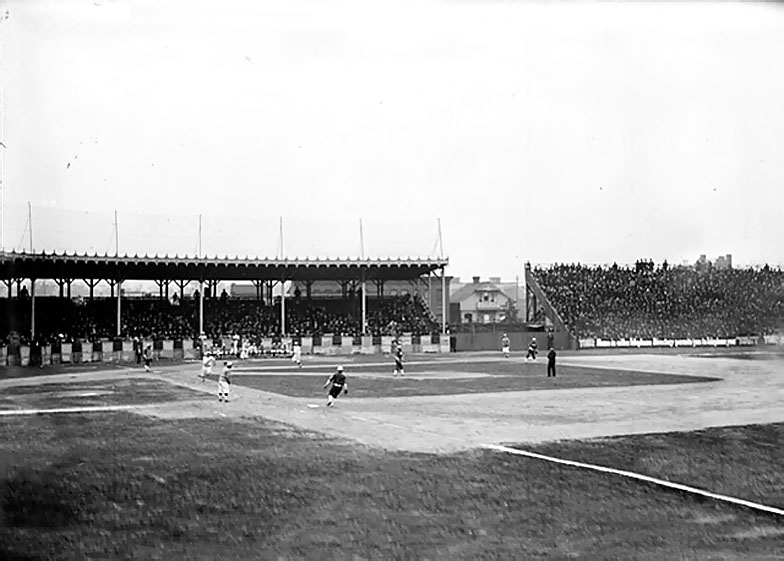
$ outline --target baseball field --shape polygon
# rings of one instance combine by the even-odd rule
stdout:
[[[284,360],[235,361],[231,402],[218,403],[215,379],[199,380],[199,363],[158,363],[149,374],[138,368],[63,368],[0,372],[0,555],[4,559],[164,558],[211,559],[783,559],[784,554],[784,472],[784,357],[775,352],[695,351],[672,353],[561,353],[556,378],[546,378],[545,363],[481,353],[407,357],[405,377],[394,378],[392,360],[382,357],[306,358],[301,369]],[[339,363],[346,368],[349,392],[327,409],[324,382]],[[762,509],[568,462],[572,461],[649,477],[769,508]],[[505,450],[537,453],[547,458],[523,456]]]

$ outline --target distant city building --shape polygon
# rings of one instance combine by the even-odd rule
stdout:
[[[726,254],[728,255],[718,257],[715,262],[715,267],[720,270],[731,269],[732,267],[732,254]]]
[[[694,267],[698,270],[704,270],[712,268],[719,270],[725,270],[732,269],[732,254],[727,254],[719,257],[713,262],[710,261],[705,254],[702,254],[696,262]]]

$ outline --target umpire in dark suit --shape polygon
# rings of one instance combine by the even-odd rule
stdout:
[[[547,377],[556,377],[556,353],[554,349],[550,347],[547,354]]]

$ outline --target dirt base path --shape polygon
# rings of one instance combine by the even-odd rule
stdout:
[[[695,430],[710,427],[763,423],[784,422],[784,360],[754,361],[724,358],[640,354],[636,355],[581,355],[564,357],[560,363],[570,365],[723,378],[717,382],[664,385],[588,388],[436,396],[354,399],[342,395],[334,408],[325,408],[325,393],[314,393],[313,398],[294,398],[233,385],[231,402],[195,401],[151,405],[140,408],[138,412],[161,418],[227,417],[236,418],[258,416],[388,449],[422,452],[454,452],[494,443],[537,442],[659,432]],[[100,372],[76,375],[49,376],[39,383],[104,380],[133,376],[160,379],[195,390],[215,394],[216,382],[202,383],[197,377],[200,367],[195,364],[158,368],[152,375],[137,370]],[[1,381],[0,386],[21,385],[24,379]]]

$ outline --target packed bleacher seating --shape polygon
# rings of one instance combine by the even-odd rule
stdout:
[[[105,340],[116,336],[116,299],[70,300],[63,298],[43,297],[36,300],[36,340],[40,343]],[[198,301],[185,299],[172,303],[164,299],[147,299],[127,298],[122,301],[121,329],[123,338],[183,339],[198,338]],[[223,298],[204,300],[204,333],[209,338],[215,340],[238,335],[256,344],[263,338],[280,335],[280,304],[264,305],[261,301]],[[361,336],[361,305],[359,299],[292,299],[286,301],[286,331],[288,335],[299,336],[325,335]],[[439,326],[428,315],[417,297],[407,296],[367,299],[367,317],[369,336],[396,333],[429,334],[438,332]],[[22,343],[29,343],[31,308],[29,298],[0,299],[4,306],[0,326],[0,336],[4,341],[17,336]]]
[[[579,265],[558,265],[532,269],[532,273],[554,308],[576,337],[595,337],[604,339],[645,338],[684,338],[758,336],[769,334],[784,325],[784,271],[766,266],[762,268],[726,269],[681,267],[657,266],[644,260],[633,267],[603,267]]]

